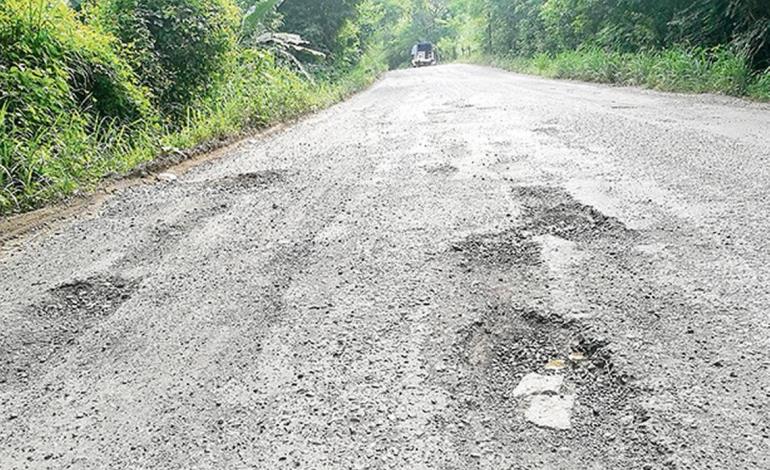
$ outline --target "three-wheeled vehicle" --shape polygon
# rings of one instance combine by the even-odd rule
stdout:
[[[413,46],[411,53],[412,59],[411,63],[413,67],[419,67],[429,65],[436,65],[438,62],[438,52],[436,48],[433,44],[426,42],[421,42]]]

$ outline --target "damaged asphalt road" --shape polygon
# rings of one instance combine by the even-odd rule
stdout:
[[[533,78],[480,67],[452,65],[391,73],[367,91],[276,134],[234,146],[226,156],[159,183],[122,188],[96,209],[6,248],[0,266],[0,468],[267,469],[770,469],[770,134],[770,107],[727,98],[677,95]]]

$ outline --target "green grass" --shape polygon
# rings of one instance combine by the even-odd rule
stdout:
[[[465,59],[471,62],[488,64],[509,70],[554,78],[569,79],[645,87],[665,91],[695,93],[713,93],[753,98],[759,100],[770,100],[770,71],[760,74],[752,73],[746,58],[726,48],[698,49],[675,48],[666,50],[632,53],[622,53],[607,51],[597,48],[584,48],[574,51],[567,51],[552,55],[540,54],[531,58],[513,57],[494,57],[476,56]]]
[[[329,106],[368,86],[385,70],[384,59],[376,48],[364,55],[354,68],[323,80],[312,82],[285,68],[276,65],[271,55],[256,51],[244,51],[245,56],[235,62],[227,77],[213,93],[191,108],[181,129],[163,137],[163,145],[178,148],[190,148],[206,141],[238,134],[245,130],[254,129],[295,118],[300,115]]]
[[[761,100],[770,101],[770,69],[755,77],[748,87],[748,95],[756,99]]]
[[[44,202],[75,191],[107,173],[124,171],[149,157],[153,141],[150,129],[142,130],[137,128],[131,129],[107,120],[89,125],[86,117],[74,112],[67,114],[60,114],[50,127],[29,135],[4,126],[4,117],[0,112],[0,213],[25,210],[38,206]]]

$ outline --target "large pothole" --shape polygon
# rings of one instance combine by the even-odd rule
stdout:
[[[515,187],[514,194],[522,207],[521,216],[512,227],[496,233],[474,234],[452,245],[449,251],[462,259],[460,276],[463,283],[474,286],[469,292],[486,296],[472,303],[477,306],[476,322],[459,331],[453,346],[454,358],[464,380],[445,384],[455,397],[456,414],[484,416],[492,439],[525,454],[531,451],[532,440],[520,436],[537,436],[536,440],[557,453],[567,449],[583,461],[601,461],[609,452],[614,455],[597,468],[614,468],[616,463],[661,461],[657,456],[665,450],[649,435],[647,414],[643,406],[644,393],[626,373],[614,365],[611,342],[587,323],[574,317],[567,318],[556,307],[564,294],[551,264],[543,252],[542,242],[544,235],[576,243],[576,249],[587,251],[587,257],[602,256],[605,250],[615,250],[633,241],[637,235],[620,221],[576,200],[564,190],[539,186]],[[528,396],[517,394],[526,378],[558,378],[558,389]],[[489,279],[489,285],[479,288],[478,279]],[[582,257],[568,260],[580,264]],[[461,435],[460,443],[469,437]]]
[[[615,244],[624,244],[626,240],[633,240],[637,234],[616,218],[607,216],[593,207],[580,203],[564,190],[542,186],[525,186],[513,188],[516,198],[523,206],[523,214],[516,226],[499,232],[473,234],[451,245],[451,250],[462,254],[468,262],[501,268],[523,268],[540,265],[542,261],[541,250],[537,237],[548,235],[574,242],[603,242]]]
[[[520,230],[529,234],[540,235],[553,235],[572,241],[590,241],[600,238],[618,240],[634,236],[635,232],[629,229],[617,218],[608,216],[591,206],[579,202],[563,189],[541,186],[514,187],[513,191],[516,198],[524,207],[524,223]]]
[[[579,389],[581,397],[590,397],[589,401],[582,403],[595,415],[622,412],[628,397],[634,393],[629,385],[631,379],[614,368],[608,341],[600,336],[593,336],[576,321],[562,319],[556,315],[541,311],[502,304],[491,306],[477,323],[469,327],[462,335],[459,350],[468,366],[479,371],[488,385],[486,392],[487,398],[494,401],[504,401],[512,398],[512,393],[521,378],[531,372],[560,375],[569,383]]]
[[[64,348],[76,342],[78,338],[105,318],[113,314],[128,300],[138,287],[138,282],[111,276],[100,276],[82,280],[76,280],[51,289],[43,300],[26,308],[22,315],[22,320],[16,328],[0,333],[0,383],[26,383],[35,373],[46,365]]]
[[[635,386],[633,379],[614,366],[610,343],[600,336],[596,336],[578,321],[567,321],[549,312],[504,304],[489,305],[477,322],[459,333],[459,342],[454,346],[458,369],[465,371],[465,380],[448,386],[456,398],[457,414],[466,415],[472,405],[473,413],[482,415],[489,421],[494,439],[514,447],[532,445],[520,436],[539,436],[543,449],[569,449],[585,457],[598,459],[606,452],[612,452],[617,462],[661,461],[659,456],[667,451],[650,436],[648,412],[643,407],[644,391]],[[531,376],[558,379],[556,388],[521,397],[517,390]],[[606,465],[597,468],[614,468],[608,459]]]

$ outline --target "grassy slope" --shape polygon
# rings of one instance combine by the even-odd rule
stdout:
[[[721,49],[710,50],[700,49],[691,50],[679,49],[651,52],[629,53],[617,53],[591,48],[550,55],[542,54],[532,58],[475,56],[464,59],[470,62],[495,66],[508,70],[554,78],[560,78],[645,87],[665,91],[697,93],[714,93],[748,97],[759,100],[770,100],[770,71],[760,74],[753,74],[745,59],[727,50]]]

